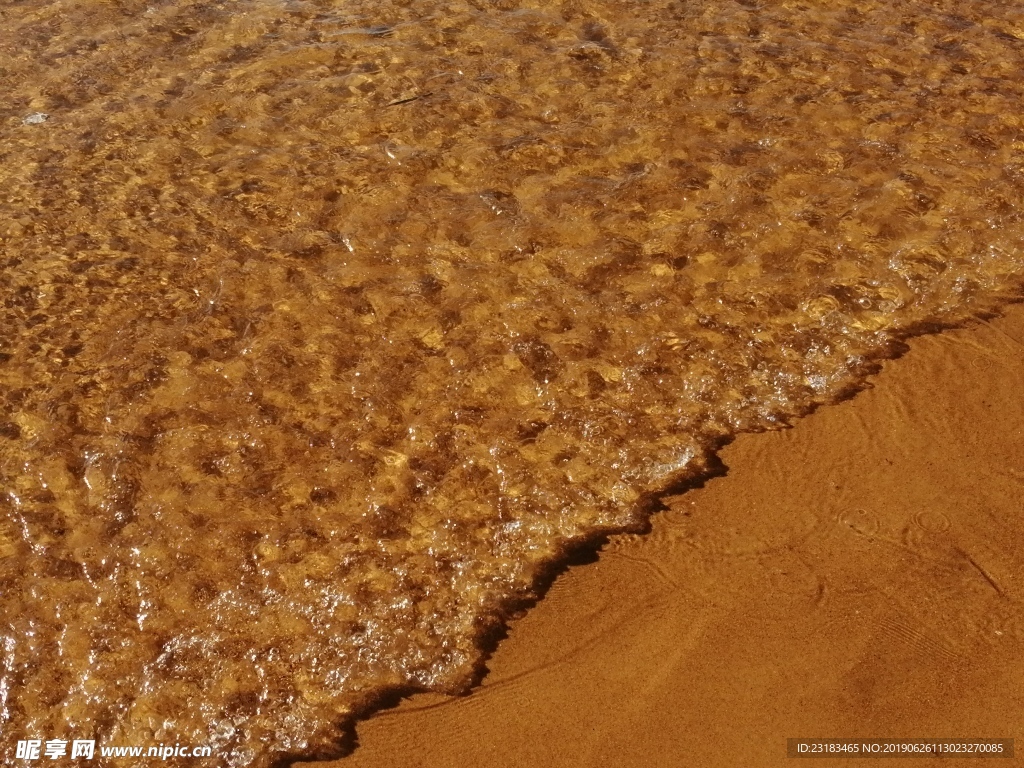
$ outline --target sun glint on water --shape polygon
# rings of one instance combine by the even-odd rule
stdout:
[[[479,636],[571,541],[636,522],[645,496],[697,471],[717,441],[742,430],[770,429],[858,385],[875,359],[906,334],[992,309],[1018,289],[1024,269],[1020,201],[1024,195],[1024,14],[1011,3],[982,0],[647,0],[291,0],[21,0],[0,6],[0,722],[2,747],[37,736],[117,743],[208,743],[229,766],[268,766],[283,755],[330,755],[342,725],[386,689],[457,690],[473,677]]]

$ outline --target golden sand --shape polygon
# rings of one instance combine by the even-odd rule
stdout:
[[[20,738],[94,737],[104,743],[209,743],[229,766],[265,766],[281,755],[332,754],[339,725],[387,689],[458,690],[474,677],[480,637],[569,544],[642,520],[648,495],[702,470],[707,451],[737,431],[772,428],[851,389],[900,336],[988,309],[1015,291],[1022,273],[1021,14],[1003,2],[515,2],[127,2],[25,0],[0,9],[2,255],[0,369],[0,550],[3,747]]]
[[[480,687],[464,698],[423,693],[358,726],[358,749],[337,768],[423,768],[533,766],[545,768],[778,767],[858,764],[788,759],[787,737],[1016,739],[1016,760],[982,760],[982,766],[1019,764],[1024,721],[1024,518],[1020,511],[1024,476],[1024,304],[991,323],[912,340],[909,352],[872,379],[870,390],[800,421],[789,431],[742,436],[720,452],[727,473],[666,502],[647,536],[613,536],[596,562],[568,569],[537,606],[516,622],[487,664],[489,673]],[[979,765],[978,760],[956,754],[938,758],[872,761],[862,764],[929,768]]]

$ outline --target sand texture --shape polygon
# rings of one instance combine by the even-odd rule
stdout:
[[[785,432],[742,436],[720,453],[729,473],[668,502],[669,510],[655,517],[650,536],[614,536],[594,564],[570,568],[539,605],[517,621],[488,664],[491,672],[479,689],[463,699],[420,695],[358,727],[359,749],[338,768],[493,766],[798,766],[784,756],[786,737],[1024,737],[1024,519],[1021,500],[1024,489],[1024,306],[1014,306],[1001,320],[911,341],[909,352],[873,379],[873,388],[840,405],[822,409]],[[899,765],[954,765],[965,761],[920,759]]]
[[[776,428],[851,391],[905,336],[964,320],[1019,296],[1024,268],[1023,14],[1015,5],[991,0],[739,0],[223,0],[26,0],[0,4],[0,571],[0,754],[26,738],[94,738],[102,744],[207,744],[228,768],[271,768],[287,757],[335,756],[338,732],[394,690],[464,691],[478,677],[481,642],[569,548],[644,524],[651,496],[703,472],[714,447],[735,433]],[[1002,584],[1000,565],[961,541],[959,564]],[[729,554],[695,538],[708,569]]]

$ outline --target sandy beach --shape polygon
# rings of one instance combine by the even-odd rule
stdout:
[[[783,760],[790,737],[1013,736],[1021,724],[1021,401],[1024,313],[911,342],[909,354],[875,372],[897,339],[966,322],[1021,296],[1024,261],[1024,17],[1019,6],[990,0],[756,2],[569,0],[22,0],[0,4],[0,718],[0,764],[95,747],[93,768],[116,768],[152,750],[167,767],[270,768],[327,758],[355,766],[757,766]],[[537,599],[495,640],[503,618]]]
[[[840,405],[825,407],[782,432],[743,435],[721,452],[724,475],[669,501],[647,536],[615,536],[591,564],[570,567],[535,608],[516,620],[490,660],[484,683],[465,697],[419,695],[358,725],[358,748],[338,768],[477,766],[761,766],[786,764],[787,737],[1018,737],[1024,732],[1024,615],[1020,602],[1024,557],[1021,492],[1024,487],[1024,306],[1016,305],[999,319],[910,341],[907,354],[887,363],[868,389]]]

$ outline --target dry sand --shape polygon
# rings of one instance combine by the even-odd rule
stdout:
[[[485,681],[467,697],[418,695],[358,726],[359,747],[338,765],[347,768],[471,766],[754,766],[792,764],[785,755],[787,737],[1024,737],[1024,519],[1021,502],[1024,480],[1024,306],[1017,305],[1001,319],[910,341],[910,352],[885,366],[869,390],[840,405],[822,409],[783,432],[742,436],[720,453],[727,474],[672,500],[646,536],[614,536],[594,563],[568,569],[541,602],[514,623],[489,662]]]

